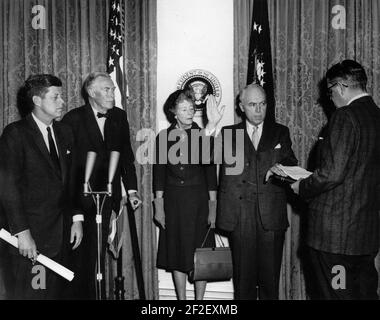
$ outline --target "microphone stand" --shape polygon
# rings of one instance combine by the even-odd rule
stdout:
[[[102,284],[103,276],[101,268],[102,254],[102,214],[103,206],[105,202],[107,196],[112,197],[112,183],[120,156],[120,152],[116,151],[111,151],[109,163],[108,178],[107,191],[92,191],[89,181],[95,163],[96,157],[96,153],[93,151],[89,151],[87,154],[86,168],[85,173],[84,196],[91,195],[96,205],[96,209],[97,241],[97,257],[96,280],[96,299],[101,301],[102,297]],[[101,208],[100,205],[100,195],[104,195]]]
[[[96,205],[96,217],[95,217],[97,229],[97,255],[96,278],[96,300],[102,300],[102,286],[103,276],[101,268],[102,248],[102,211],[105,200],[107,196],[111,197],[111,192],[107,191],[92,191],[90,187],[88,188],[91,190],[83,192],[85,196],[90,195],[92,196]],[[102,205],[100,208],[100,195],[104,195]]]

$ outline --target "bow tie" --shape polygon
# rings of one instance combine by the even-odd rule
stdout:
[[[105,114],[98,112],[97,115],[98,119],[99,118],[105,117],[103,118],[108,118],[109,114],[108,116],[108,113],[103,113]]]

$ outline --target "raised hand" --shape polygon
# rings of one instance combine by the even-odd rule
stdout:
[[[222,118],[224,113],[225,107],[225,105],[221,106],[217,106],[217,103],[214,95],[209,94],[206,98],[207,102],[206,103],[206,109],[208,121],[207,127],[209,130],[213,130],[215,128]]]

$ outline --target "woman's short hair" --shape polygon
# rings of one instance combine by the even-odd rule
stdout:
[[[194,102],[192,98],[189,90],[176,90],[176,91],[170,94],[165,103],[163,109],[165,114],[167,118],[170,123],[174,123],[176,121],[174,112],[176,107],[180,102],[184,101],[188,101],[192,103],[193,104]]]

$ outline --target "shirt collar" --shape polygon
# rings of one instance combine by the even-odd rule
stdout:
[[[247,130],[250,132],[254,131],[253,130],[254,125],[252,125],[247,119],[246,122]],[[257,129],[259,132],[262,131],[264,121],[260,123],[257,127]]]
[[[94,114],[96,119],[104,119],[102,118],[98,118],[97,115],[97,114],[99,111],[95,109],[92,105],[90,105]]]
[[[369,96],[369,94],[367,93],[363,93],[359,94],[351,99],[347,104],[348,105],[349,105],[354,101],[360,98],[367,96]]]
[[[47,132],[47,128],[50,127],[52,130],[53,128],[53,122],[49,125],[47,125],[44,123],[34,115],[33,111],[32,113],[32,116],[37,125],[41,132],[45,134]]]

